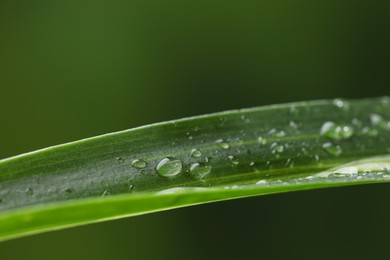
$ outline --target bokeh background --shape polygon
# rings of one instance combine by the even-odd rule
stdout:
[[[212,112],[284,102],[340,97],[354,98],[389,95],[390,84],[390,5],[390,1],[336,0],[322,1],[300,0],[223,1],[215,0],[132,0],[22,1],[0,0],[0,159],[52,145],[156,122]],[[64,230],[0,243],[0,259],[272,259],[387,259],[389,246],[390,184],[291,193],[252,198],[192,207]]]

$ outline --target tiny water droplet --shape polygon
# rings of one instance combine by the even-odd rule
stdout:
[[[338,98],[339,99],[334,99],[333,102],[333,104],[337,107],[341,109],[348,110],[350,107],[350,105],[348,101]]]
[[[263,145],[267,144],[267,140],[264,138],[260,136],[261,137],[258,137],[257,141],[262,145]]]
[[[254,163],[253,161],[249,163],[249,166],[254,166],[255,165],[255,161]]]
[[[274,143],[271,145],[272,153],[282,153],[284,150],[284,146],[282,145],[277,144],[279,143]]]
[[[376,114],[372,114],[371,113],[370,118],[372,125],[377,125],[383,121],[383,117],[380,115]]]
[[[358,128],[362,127],[363,123],[358,119],[357,118],[353,118],[352,121],[352,125]]]
[[[116,160],[120,163],[122,163],[124,161],[122,157],[117,157]]]
[[[361,131],[362,135],[365,135],[370,137],[374,137],[378,136],[378,130],[374,128],[366,127],[364,127]]]
[[[390,121],[385,120],[381,115],[375,114],[371,114],[370,118],[372,125],[377,126],[382,129],[386,130],[390,130]]]
[[[291,105],[289,108],[289,112],[294,115],[297,115],[298,114],[298,110],[296,106],[295,105]]]
[[[226,141],[225,143],[223,139],[219,139],[216,141],[214,142],[217,143],[219,147],[226,150],[227,148],[228,150],[230,146],[229,145]]]
[[[334,144],[327,142],[329,143],[324,143],[322,147],[323,147],[324,150],[330,154],[335,156],[339,156],[342,152],[342,148],[338,145],[334,145]]]
[[[347,139],[353,136],[354,132],[354,130],[351,126],[345,125],[338,125],[331,121],[326,121],[322,126],[320,132],[320,134],[329,138],[336,140],[342,140]]]
[[[103,197],[108,196],[111,194],[106,190],[102,193],[101,197],[102,196]]]
[[[345,167],[343,168],[337,169],[334,173],[338,174],[347,175],[354,175],[358,174],[358,168],[356,167]]]
[[[212,167],[210,166],[203,165],[199,163],[193,163],[195,164],[191,164],[190,169],[190,176],[197,179],[202,179],[211,172]]]
[[[29,195],[33,195],[33,189],[31,188],[27,188],[25,191],[26,194]]]
[[[268,183],[266,180],[261,180],[255,183],[258,185],[264,185]]]
[[[191,156],[197,158],[201,157],[202,154],[201,151],[200,151],[196,149],[192,149],[191,152]]]
[[[287,160],[285,166],[288,167],[293,167],[294,164],[292,159],[291,158],[287,158],[289,159]]]
[[[132,165],[131,163],[132,167],[133,167],[137,169],[142,169],[146,167],[147,165],[147,163],[143,160],[139,159],[135,159],[132,161]]]
[[[157,174],[161,176],[162,177],[173,177],[179,174],[182,170],[182,164],[180,160],[176,158],[172,157],[168,157],[163,159],[157,164],[156,169]]]
[[[236,160],[234,156],[230,155],[228,157],[229,161],[230,159],[233,166],[234,166],[239,164],[238,160]]]
[[[298,124],[296,122],[292,121],[290,121],[289,124],[290,127],[296,130],[298,129]]]
[[[271,136],[274,137],[282,137],[286,136],[286,135],[285,131],[282,130],[272,129],[267,133]]]

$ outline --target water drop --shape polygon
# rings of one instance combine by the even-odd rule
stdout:
[[[235,165],[238,165],[239,164],[238,160],[236,160],[234,156],[230,155],[228,157],[229,161],[230,159],[233,166]]]
[[[381,115],[375,114],[371,114],[370,118],[372,125],[377,126],[385,130],[390,130],[390,121],[386,121]]]
[[[258,140],[258,144],[259,142],[262,146],[263,145],[267,144],[267,140],[266,139],[262,137],[258,137],[257,142]]]
[[[293,167],[294,163],[292,159],[291,158],[287,158],[289,159],[287,160],[285,166],[288,167]]]
[[[354,175],[358,174],[358,168],[356,167],[345,167],[343,168],[338,169],[333,173],[335,173],[343,175]]]
[[[102,193],[101,197],[102,196],[103,197],[108,196],[111,194],[106,190]]]
[[[265,180],[261,180],[255,183],[258,185],[263,185],[267,184],[267,181]]]
[[[274,143],[271,145],[272,153],[282,153],[284,150],[284,146],[282,145],[277,144],[279,143]]]
[[[25,193],[29,195],[33,195],[33,189],[31,188],[27,188],[25,192]]]
[[[147,164],[144,160],[138,159],[134,159],[136,160],[133,160],[131,165],[133,165],[131,166],[137,169],[142,169],[146,167],[147,165]]]
[[[341,109],[348,110],[350,106],[349,102],[345,100],[341,99],[334,99],[333,102],[333,104],[337,107]]]
[[[199,163],[193,163],[195,164],[191,164],[190,169],[190,176],[197,179],[202,179],[211,172],[212,167],[210,166],[206,166]]]
[[[228,143],[224,142],[224,141],[223,139],[219,139],[216,141],[214,142],[217,143],[219,147],[221,147],[223,149],[229,149],[229,147],[230,147]]]
[[[353,118],[352,121],[352,125],[358,128],[361,128],[363,124],[359,119],[355,118]]]
[[[254,166],[255,165],[255,161],[254,163],[253,161],[249,163],[249,166]]]
[[[335,156],[339,156],[342,152],[342,148],[338,145],[334,145],[334,144],[327,142],[329,143],[324,143],[322,147],[323,147],[324,150],[330,154]]]
[[[298,124],[296,122],[292,121],[290,121],[289,124],[290,127],[296,130],[298,129]]]
[[[383,121],[383,117],[377,114],[371,114],[370,117],[371,122],[373,125],[377,125]]]
[[[321,128],[320,133],[322,135],[335,140],[342,140],[347,139],[353,136],[354,132],[354,130],[351,126],[345,125],[337,125],[333,122],[332,121],[328,121],[323,124]]]
[[[120,163],[122,163],[124,161],[122,157],[117,157],[116,160]]]
[[[296,106],[295,105],[291,105],[289,108],[289,112],[294,115],[297,115],[298,114],[298,110]]]
[[[361,131],[362,135],[365,135],[370,137],[374,137],[378,136],[378,130],[374,128],[366,127],[364,127]]]
[[[285,131],[282,130],[272,129],[267,133],[271,136],[274,137],[278,137],[278,138],[286,136],[286,135]]]
[[[179,174],[182,170],[182,164],[180,160],[173,157],[168,157],[163,159],[157,164],[156,169],[157,174],[163,177],[173,177]]]
[[[202,153],[198,150],[196,149],[192,149],[191,152],[191,156],[197,158],[201,157]]]
[[[66,193],[70,193],[74,191],[70,188],[66,188],[65,191]]]

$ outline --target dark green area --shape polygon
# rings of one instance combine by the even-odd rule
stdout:
[[[0,157],[4,158],[51,145],[155,122],[236,108],[249,107],[282,102],[340,97],[354,98],[389,95],[389,52],[388,47],[389,3],[385,1],[318,1],[163,1],[69,1],[61,3],[40,1],[1,1],[0,6],[0,88],[2,119],[0,130]],[[295,193],[248,199],[190,208],[128,219],[21,239],[0,244],[1,259],[17,259],[55,257],[61,259],[109,258],[187,258],[199,256],[211,259],[218,257],[235,258],[246,256],[270,258],[328,258],[381,259],[386,257],[389,211],[385,205],[389,192],[389,185],[381,185]]]

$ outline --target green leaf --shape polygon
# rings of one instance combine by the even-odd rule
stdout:
[[[0,241],[51,230],[192,205],[236,198],[282,192],[349,185],[388,182],[390,178],[390,121],[390,97],[354,101],[340,100],[306,102],[230,111],[157,124],[105,135],[40,150],[0,161]]]

